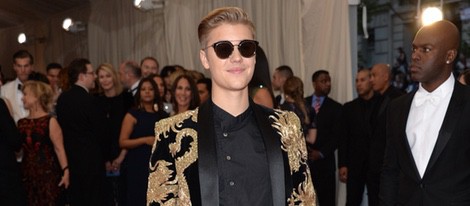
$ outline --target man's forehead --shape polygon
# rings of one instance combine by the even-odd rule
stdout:
[[[155,64],[156,66],[156,62],[151,59],[148,59],[144,60],[143,64],[147,64],[145,65],[150,64]]]
[[[323,73],[324,74],[320,74],[318,78],[319,80],[323,80],[330,79],[330,78],[329,74]]]
[[[437,29],[429,28],[422,28],[422,29],[418,31],[418,32],[415,36],[414,41],[413,39],[413,44],[425,45],[426,44],[434,44],[444,38],[446,34],[442,32]]]
[[[23,58],[16,58],[15,60],[15,64],[23,65],[27,65],[30,64],[31,60],[29,57],[25,57]]]
[[[368,77],[370,73],[368,70],[362,70],[358,72],[357,76],[360,77]]]

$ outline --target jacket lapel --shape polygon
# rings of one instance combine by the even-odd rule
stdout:
[[[215,139],[216,137],[214,127],[214,123],[212,105],[212,101],[207,102],[199,107],[198,118],[198,163],[199,179],[201,195],[201,205],[219,205],[218,173],[216,151],[216,143]]]
[[[441,154],[452,135],[453,132],[459,120],[465,105],[464,86],[460,85],[457,81],[454,86],[454,90],[445,115],[444,120],[440,129],[439,132],[438,138],[432,153],[424,175],[425,178],[426,173],[431,169],[436,162],[440,154]]]
[[[280,139],[275,131],[271,125],[268,115],[264,112],[262,107],[253,103],[251,100],[250,102],[253,108],[260,132],[262,134],[266,149],[266,153],[269,166],[271,184],[271,188],[273,199],[273,205],[276,206],[286,205],[286,196],[284,162],[283,157],[281,151]]]
[[[404,152],[406,152],[409,161],[408,162],[409,169],[408,171],[412,172],[414,177],[416,177],[418,180],[421,179],[420,175],[415,162],[414,159],[407,136],[406,131],[407,120],[408,118],[412,102],[413,99],[416,92],[415,90],[414,92],[406,96],[405,100],[401,102],[401,106],[400,104],[398,108],[404,108],[406,109],[402,109],[392,112],[399,112],[399,119],[394,121],[399,125],[397,132],[398,131],[400,131],[399,137],[404,137],[400,140],[401,142],[402,148],[404,148]]]

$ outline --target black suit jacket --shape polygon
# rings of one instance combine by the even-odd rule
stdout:
[[[375,94],[371,99],[367,100],[362,99],[359,97],[343,105],[343,109],[340,128],[341,132],[341,136],[338,151],[338,167],[347,167],[349,176],[363,176],[366,171],[369,154],[369,149],[370,139],[372,132],[370,121],[373,109],[377,100],[377,96]]]
[[[212,103],[208,102],[202,105],[198,109],[189,111],[160,121],[155,124],[156,140],[153,147],[150,162],[150,169],[147,199],[149,205],[219,205],[218,172],[216,154],[216,137],[214,129]],[[270,184],[273,197],[273,205],[277,206],[291,204],[317,205],[309,168],[306,163],[307,157],[307,151],[304,138],[300,128],[300,121],[294,113],[270,109],[251,103],[259,129],[264,139],[269,167]]]
[[[24,191],[22,190],[21,175],[16,159],[15,152],[20,149],[22,140],[12,117],[3,99],[0,98],[0,205],[26,205]]]
[[[379,96],[372,115],[371,120],[372,130],[372,134],[370,142],[369,161],[368,159],[369,169],[369,173],[376,177],[376,181],[379,181],[379,177],[380,173],[383,163],[383,159],[386,140],[386,134],[387,110],[392,101],[397,98],[405,94],[400,90],[392,86],[390,86],[383,94]]]
[[[310,161],[312,173],[314,177],[317,177],[325,175],[330,175],[335,172],[336,168],[336,164],[335,157],[334,153],[338,146],[340,134],[339,128],[341,119],[342,109],[342,105],[329,97],[325,97],[324,101],[321,106],[319,111],[316,115],[317,132],[317,138],[314,144],[310,146],[311,149],[318,150],[324,155],[324,158],[314,161]],[[314,112],[315,111],[312,105],[312,96],[309,96],[304,99]]]
[[[99,124],[105,121],[100,120],[100,116],[96,106],[93,105],[93,97],[83,88],[74,84],[69,90],[64,92],[59,96],[56,107],[57,118],[62,129],[64,140],[64,144],[67,154],[69,166],[71,173],[80,174],[104,174],[104,163],[101,148],[101,138],[104,136]]]
[[[408,116],[414,93],[409,94],[399,98],[393,102],[388,111],[387,126],[387,144],[384,161],[383,171],[381,176],[380,197],[382,205],[436,206],[453,205],[470,205],[470,91],[470,87],[466,87],[456,81],[449,105],[430,159],[422,179],[416,167],[407,138],[405,130]]]

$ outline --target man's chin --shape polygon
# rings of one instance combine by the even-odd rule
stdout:
[[[419,82],[419,76],[415,73],[411,73],[410,78],[412,81]]]

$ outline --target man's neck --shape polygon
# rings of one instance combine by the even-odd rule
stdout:
[[[384,94],[388,89],[390,87],[389,83],[386,87],[383,87],[385,88],[381,90],[380,93],[381,95],[385,95]]]
[[[74,84],[83,88],[87,91],[88,94],[89,90],[84,84],[80,82],[77,82]]]
[[[437,80],[436,80],[432,82],[421,82],[421,86],[428,92],[433,92],[435,90],[445,82],[448,80],[451,74],[450,71],[448,74],[442,75],[442,77]]]
[[[363,95],[360,95],[360,99],[361,98],[365,100],[369,100],[373,97],[374,93],[372,90],[371,91]]]
[[[23,84],[25,84],[23,83],[27,80],[23,81],[18,78],[16,78],[18,82],[18,83]]]
[[[248,88],[246,88],[240,91],[222,91],[221,89],[219,92],[217,88],[213,88],[212,94],[211,97],[213,102],[219,107],[225,111],[233,116],[237,116],[241,114],[245,111],[246,111],[249,106],[249,101]]]
[[[326,96],[326,95],[319,93],[314,93],[314,96],[319,97]]]

